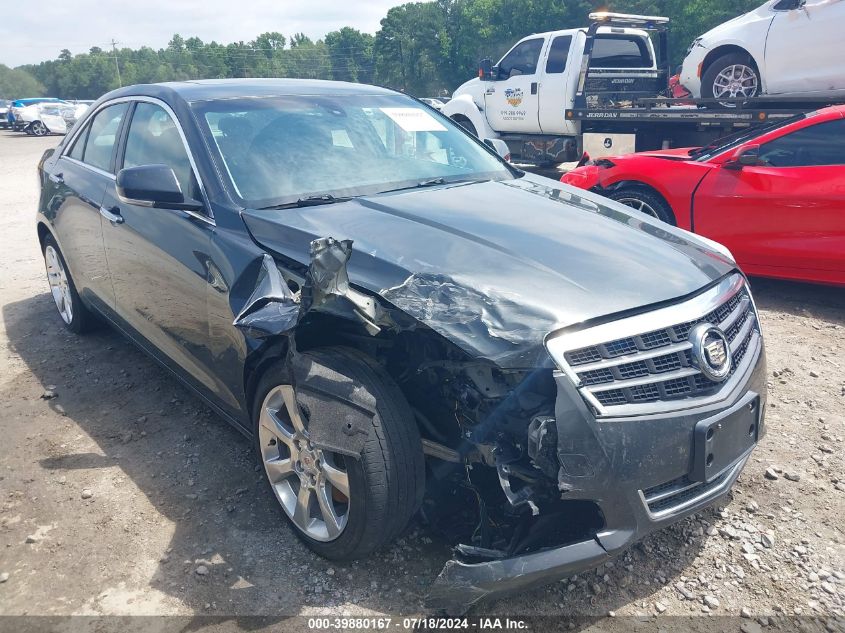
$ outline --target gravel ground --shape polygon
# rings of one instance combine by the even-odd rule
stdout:
[[[294,537],[262,493],[247,440],[219,419],[141,352],[108,329],[81,338],[64,331],[48,293],[32,219],[37,203],[35,163],[56,138],[34,138],[0,131],[0,425],[0,614],[58,615],[211,614],[228,616],[318,614],[419,614],[426,589],[450,554],[447,547],[417,523],[392,547],[363,562],[336,566],[311,554]],[[769,433],[751,459],[725,508],[711,509],[651,537],[597,571],[478,608],[473,613],[552,615],[562,627],[611,629],[637,615],[667,627],[701,625],[703,630],[785,630],[799,623],[808,630],[844,630],[845,564],[843,437],[845,425],[845,292],[825,287],[757,280],[753,283],[768,347],[770,379]],[[734,615],[717,627],[706,615]],[[693,621],[666,617],[697,615]],[[584,625],[582,616],[601,616]]]

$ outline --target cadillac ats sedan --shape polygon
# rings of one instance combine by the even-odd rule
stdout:
[[[334,560],[361,558],[397,539],[415,514],[455,540],[455,556],[430,585],[430,606],[459,613],[486,596],[527,588],[595,567],[646,535],[725,497],[765,431],[766,378],[763,341],[751,292],[728,249],[599,196],[516,170],[481,142],[420,101],[386,89],[344,83],[288,80],[215,80],[126,87],[103,96],[39,165],[41,195],[36,226],[59,319],[75,333],[107,322],[156,359],[251,440],[266,480],[267,495],[289,527],[279,526],[278,539],[295,534],[319,555]]]

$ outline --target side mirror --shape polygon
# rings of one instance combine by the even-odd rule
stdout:
[[[725,167],[738,170],[748,166],[758,166],[764,164],[759,155],[760,145],[749,145],[737,151],[734,155],[725,165]]]
[[[510,150],[506,142],[500,139],[484,138],[483,142],[491,148],[505,161],[510,162],[511,158]]]
[[[118,197],[125,203],[149,207],[187,210],[194,211],[202,209],[202,204],[195,200],[185,198],[175,174],[171,168],[162,164],[154,164],[125,168],[119,171],[116,178],[116,186]]]
[[[493,69],[493,64],[491,59],[485,58],[479,62],[479,72],[478,77],[483,81],[490,81],[494,80]]]

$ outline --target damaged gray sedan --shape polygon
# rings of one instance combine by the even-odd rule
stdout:
[[[39,165],[41,196],[37,225],[52,294],[64,325],[78,334],[108,321],[174,373],[227,420],[253,439],[272,501],[309,548],[333,561],[364,557],[398,537],[415,513],[454,544],[454,557],[430,586],[430,607],[459,613],[486,596],[524,589],[595,567],[641,538],[726,496],[764,431],[765,361],[760,327],[750,289],[727,249],[608,200],[520,171],[447,119],[408,96],[375,87],[329,82],[282,80],[218,80],[127,87],[103,96]]]

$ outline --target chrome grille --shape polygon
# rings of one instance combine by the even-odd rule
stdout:
[[[753,302],[741,275],[733,275],[707,291],[681,304],[569,334],[551,337],[548,343],[549,351],[558,363],[576,382],[582,394],[600,415],[624,415],[640,413],[643,406],[657,411],[656,404],[670,402],[676,409],[694,405],[696,400],[715,396],[731,382],[731,377],[742,365],[749,348],[759,346],[760,334]],[[708,323],[720,327],[729,342],[733,358],[731,373],[724,382],[714,382],[703,375],[693,361],[689,333],[699,323]],[[641,327],[645,333],[636,332]]]

